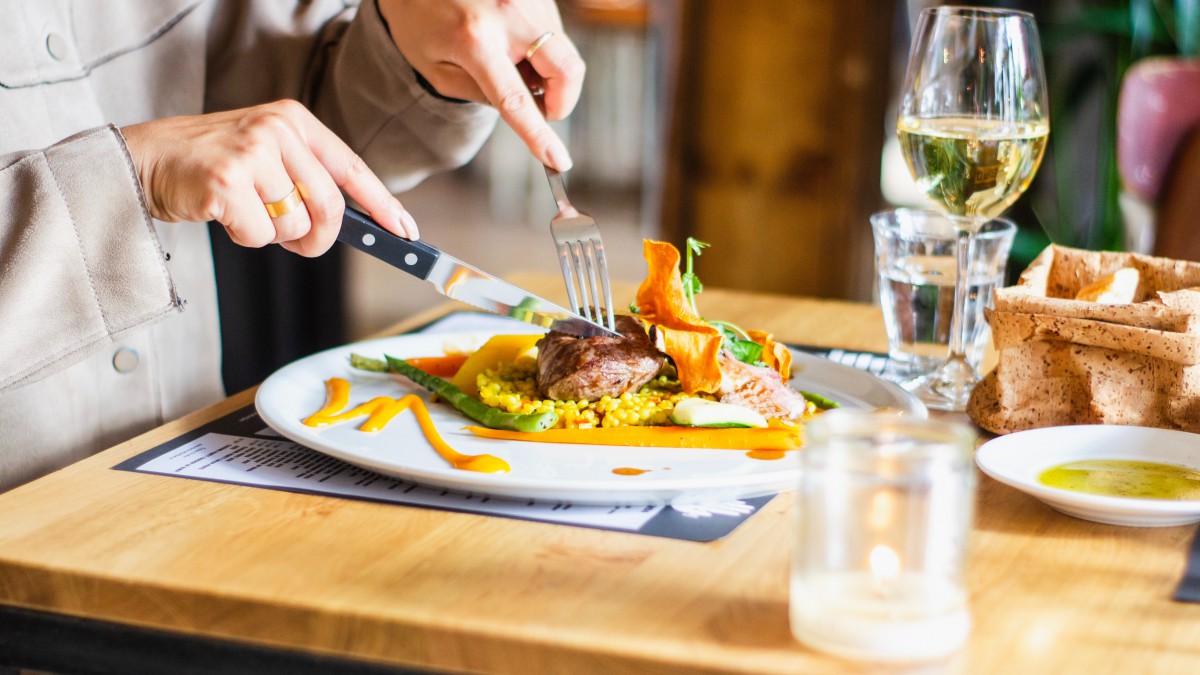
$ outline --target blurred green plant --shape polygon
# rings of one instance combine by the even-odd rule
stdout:
[[[1124,245],[1124,229],[1118,201],[1120,182],[1116,165],[1116,112],[1121,80],[1131,63],[1150,55],[1200,56],[1200,0],[1078,0],[1070,3],[1061,0],[1044,12],[1038,12],[1050,81],[1051,131],[1051,195],[1041,194],[1031,200],[1030,211],[1041,227],[1041,232],[1024,227],[1014,247],[1013,256],[1020,269],[1050,242],[1096,250],[1120,250]],[[1093,157],[1097,163],[1094,184],[1079,180],[1080,158]]]

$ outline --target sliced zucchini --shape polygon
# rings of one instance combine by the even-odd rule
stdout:
[[[724,428],[728,427],[747,428],[760,428],[768,426],[767,420],[758,412],[741,406],[696,398],[688,398],[676,404],[670,416],[671,421],[676,425],[687,426]]]

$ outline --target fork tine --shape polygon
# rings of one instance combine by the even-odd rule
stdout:
[[[604,247],[603,242],[598,239],[593,242],[594,252],[598,274],[600,278],[604,299],[604,322],[609,329],[615,331],[615,322],[611,288]]]
[[[588,291],[586,281],[587,277],[585,267],[585,258],[581,241],[576,240],[570,243],[570,248],[574,264],[575,271],[578,284],[579,298],[581,310],[576,313],[590,320],[594,320],[592,314],[591,307],[592,303],[588,295]]]
[[[602,311],[597,276],[596,252],[594,240],[589,240],[585,242],[581,242],[581,249],[584,254],[584,261],[586,264],[593,308],[595,313],[595,321],[603,324],[605,320]]]
[[[570,244],[566,243],[556,244],[558,252],[559,261],[567,291],[569,301],[572,312],[578,315],[582,315],[578,298],[575,290],[575,286],[572,262],[572,256]]]

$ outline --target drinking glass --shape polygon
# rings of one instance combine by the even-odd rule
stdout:
[[[870,218],[874,237],[879,296],[889,343],[889,367],[880,375],[914,392],[928,387],[929,377],[946,358],[952,319],[956,270],[956,239],[953,221],[937,211],[902,208],[875,213]],[[971,253],[966,318],[967,339],[964,345],[966,358],[974,369],[980,366],[990,334],[984,312],[992,303],[992,290],[1003,285],[1007,261],[1016,229],[1012,221],[1001,217],[987,222],[975,235]]]
[[[918,393],[929,407],[962,411],[980,375],[965,357],[969,268],[975,232],[1014,203],[1030,184],[1042,159],[1050,126],[1044,70],[1036,25],[1031,14],[1013,10],[964,7],[936,7],[923,10],[917,22],[902,94],[897,124],[898,136],[910,173],[935,207],[953,221],[956,232],[955,256],[957,270],[948,357]]]

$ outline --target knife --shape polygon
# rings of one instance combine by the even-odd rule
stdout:
[[[581,337],[609,336],[617,338],[621,335],[571,312],[564,308],[476,268],[422,241],[407,240],[384,229],[364,213],[347,206],[338,240],[385,262],[431,284],[443,295],[490,312],[553,330]]]

